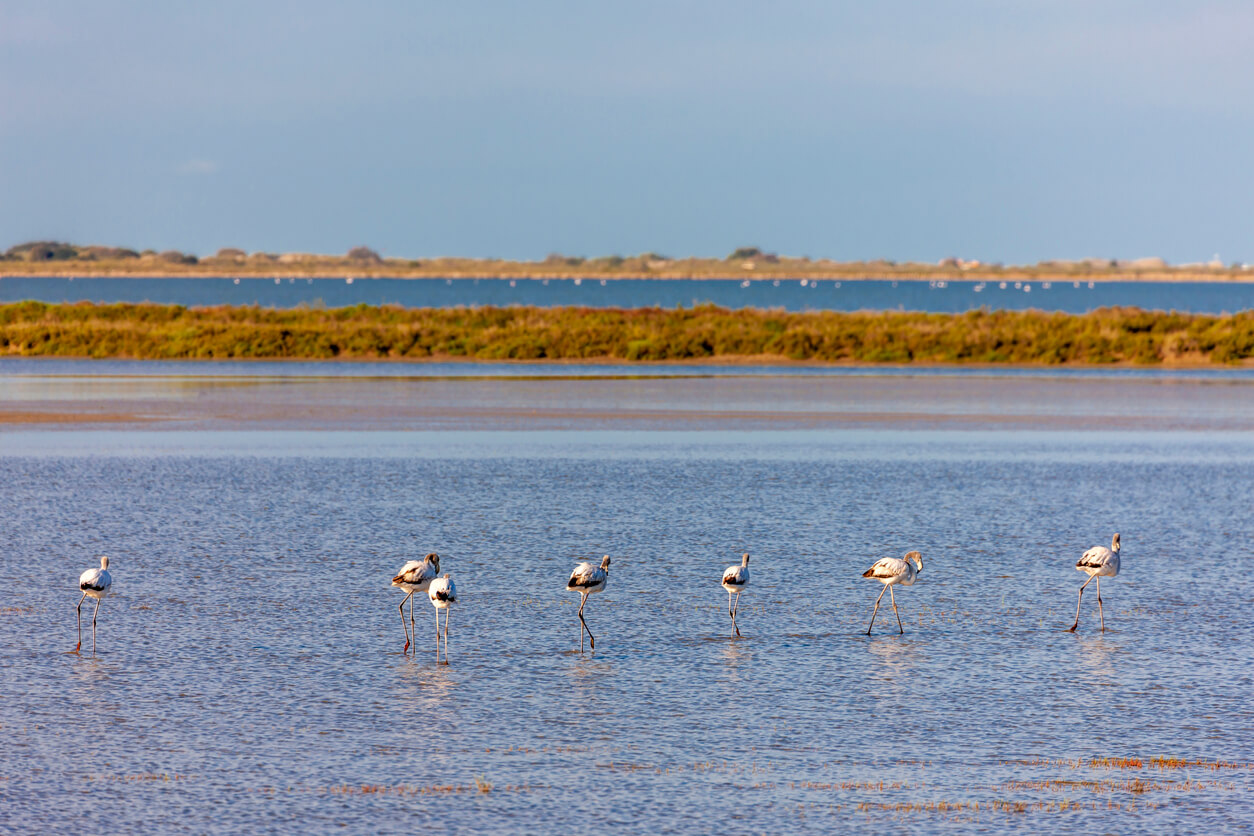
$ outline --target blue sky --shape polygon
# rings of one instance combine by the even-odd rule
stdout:
[[[722,256],[741,244],[812,257],[933,260],[949,255],[1021,263],[1050,258],[1162,256],[1172,261],[1253,261],[1254,3],[907,0],[783,2],[390,2],[0,2],[0,247],[37,237],[207,253],[220,247],[336,253],[364,243],[387,255],[539,258],[550,252],[589,255],[644,252]]]

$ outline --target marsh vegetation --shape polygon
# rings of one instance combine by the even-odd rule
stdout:
[[[688,309],[621,309],[502,307],[412,309],[388,306],[281,310],[256,307],[190,307],[148,304],[52,304],[25,302],[0,306],[0,355],[154,359],[426,359],[594,361],[792,361],[825,363],[1054,364],[1238,364],[1254,359],[1254,311],[1222,316],[1153,312],[1132,308],[1108,308],[1081,315],[1035,311],[974,311],[958,314],[899,312],[785,312],[700,306]]]

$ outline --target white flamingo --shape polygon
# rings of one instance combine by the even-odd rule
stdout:
[[[99,569],[90,569],[82,573],[79,580],[79,588],[83,593],[77,608],[78,634],[78,642],[75,652],[79,652],[81,648],[81,607],[87,596],[96,598],[96,606],[93,613],[92,624],[93,645],[92,652],[95,653],[96,637],[96,619],[99,609],[101,600],[109,593],[112,581],[111,575],[108,570],[109,560],[108,556],[101,556],[100,561],[101,565]]]
[[[884,588],[876,600],[870,625],[866,635],[870,635],[884,591],[888,591],[899,626],[899,633],[904,634],[892,589],[896,585],[911,586],[922,568],[921,554],[917,551],[911,551],[902,558],[882,558],[863,574],[863,578],[874,578],[884,584]],[[910,564],[912,559],[915,565]]]
[[[456,587],[447,572],[444,576],[430,582],[427,592],[430,601],[435,608],[436,626],[436,658],[438,664],[439,658],[440,629],[439,610],[445,610],[444,629],[444,646],[445,664],[448,664],[447,640],[448,622],[451,607],[456,601]]]
[[[750,557],[748,553],[742,555],[742,564],[727,567],[722,574],[721,586],[729,592],[729,613],[736,636],[740,637],[736,618],[741,592],[749,584],[750,576],[748,565]],[[735,599],[735,605],[733,608],[732,597],[734,593]]]
[[[1076,564],[1076,569],[1087,573],[1089,577],[1079,590],[1075,622],[1068,632],[1075,632],[1078,627],[1083,590],[1093,579],[1097,578],[1097,597],[1101,629],[1104,633],[1104,618],[1100,593],[1100,577],[1116,577],[1120,568],[1120,536],[1117,532],[1113,537],[1111,547],[1096,546],[1086,550]]]
[[[401,601],[399,609],[406,634],[406,642],[403,652],[407,652],[411,644],[411,632],[416,642],[416,634],[413,630],[414,619],[412,598],[415,592],[426,592],[430,584],[439,574],[439,555],[433,552],[428,554],[422,561],[408,561],[392,580],[391,584],[406,592],[407,596]],[[405,625],[404,608],[406,601],[410,601],[410,625]]]
[[[608,570],[611,562],[609,556],[605,555],[599,567],[587,562],[583,562],[577,565],[568,580],[566,589],[581,592],[581,603],[577,614],[582,625],[581,636],[581,653],[583,650],[583,631],[587,632],[591,649],[595,649],[595,640],[584,619],[583,612],[588,596],[604,589],[608,580]]]

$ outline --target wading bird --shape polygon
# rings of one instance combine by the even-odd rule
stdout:
[[[100,558],[101,565],[99,569],[90,569],[82,573],[79,580],[79,587],[83,594],[77,608],[78,634],[78,644],[75,652],[79,652],[81,648],[81,607],[87,596],[96,598],[96,604],[92,619],[93,653],[95,653],[96,637],[96,618],[99,610],[100,602],[109,592],[112,580],[111,575],[108,571],[109,559],[106,555]]]
[[[412,598],[415,592],[426,592],[430,584],[439,574],[439,555],[431,552],[421,561],[408,561],[392,580],[392,584],[408,594],[400,604],[399,608],[406,635],[406,642],[403,652],[407,652],[411,644],[411,632],[416,642],[416,635],[413,631],[414,618]],[[410,625],[405,625],[404,608],[406,601],[410,601]]]
[[[449,612],[452,604],[456,602],[456,589],[454,584],[447,573],[443,576],[431,582],[428,589],[428,596],[435,610],[436,626],[436,658],[438,664],[439,658],[440,631],[439,612],[442,608],[445,612],[444,631],[444,646],[445,664],[448,664],[447,640]]]
[[[1101,629],[1104,633],[1104,616],[1102,612],[1102,600],[1100,594],[1100,577],[1116,577],[1120,568],[1120,536],[1117,532],[1113,537],[1111,547],[1096,546],[1086,550],[1076,564],[1076,569],[1087,573],[1089,577],[1079,590],[1075,623],[1068,631],[1074,632],[1078,627],[1083,590],[1093,579],[1097,577],[1097,597]]]
[[[921,555],[918,551],[911,551],[902,558],[884,558],[879,560],[861,576],[865,578],[873,578],[884,584],[884,588],[876,600],[870,624],[866,635],[870,635],[884,591],[888,591],[899,626],[899,633],[904,634],[892,589],[896,585],[911,586],[922,568]],[[911,565],[911,559],[918,566]]]
[[[749,567],[749,554],[745,553],[739,566],[734,565],[726,568],[722,575],[721,586],[729,592],[729,613],[736,636],[740,637],[736,618],[741,592],[749,583],[750,578]],[[732,597],[734,593],[735,599],[735,605],[733,608]]]
[[[571,575],[566,586],[567,590],[578,591],[581,595],[581,603],[577,614],[582,625],[581,636],[581,653],[583,650],[583,631],[587,632],[591,649],[595,649],[595,640],[584,619],[583,612],[588,596],[605,588],[608,578],[608,571],[610,564],[610,557],[605,555],[599,567],[587,562],[583,562],[577,565]]]

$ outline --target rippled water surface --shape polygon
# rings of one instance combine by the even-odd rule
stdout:
[[[1254,593],[1254,436],[1244,432],[850,430],[726,431],[583,430],[566,432],[179,432],[37,430],[0,433],[0,735],[0,832],[585,832],[614,827],[633,832],[965,832],[1013,828],[1098,832],[1234,831],[1254,819],[1254,634],[1247,605]],[[407,656],[391,576],[404,561],[435,549],[458,586],[446,667],[434,664],[432,607],[416,606],[417,653]],[[915,549],[925,556],[919,582],[897,594],[905,635],[883,608],[872,637],[864,634],[879,585],[859,577],[875,558]],[[1080,552],[1123,534],[1123,573],[1102,585],[1107,631],[1101,634],[1091,585],[1076,635],[1064,631],[1074,616]],[[100,608],[98,653],[74,655],[76,576],[109,553],[115,593]],[[562,589],[574,561],[613,555],[609,585],[586,608],[597,651],[579,654],[578,598]],[[745,550],[753,555],[738,640],[732,639],[719,574]]]

